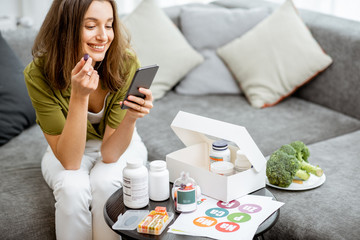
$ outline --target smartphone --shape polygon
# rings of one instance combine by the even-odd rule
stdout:
[[[140,87],[144,88],[149,89],[154,78],[158,70],[159,66],[155,64],[156,65],[145,66],[138,69],[136,71],[133,78],[129,88],[127,92],[121,107],[121,109],[125,109],[129,108],[128,106],[124,105],[124,100],[130,101],[127,99],[129,95],[133,95],[138,97],[145,98],[145,95],[139,92],[138,90]]]

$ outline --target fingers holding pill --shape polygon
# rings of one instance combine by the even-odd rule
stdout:
[[[91,89],[95,90],[97,88],[99,80],[99,76],[97,71],[95,69],[91,74],[90,78],[88,82],[88,87]]]
[[[72,71],[71,81],[72,91],[76,93],[77,94],[84,95],[88,95],[97,88],[99,80],[99,76],[96,70],[95,71],[92,65],[92,58],[87,54],[85,54],[83,58],[78,62]]]

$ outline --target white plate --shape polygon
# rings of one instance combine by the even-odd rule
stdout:
[[[295,191],[300,190],[307,190],[315,188],[320,186],[325,182],[326,178],[325,174],[324,174],[320,177],[318,177],[312,174],[311,173],[309,179],[305,181],[301,184],[293,182],[287,188],[281,187],[274,185],[270,184],[266,176],[266,184],[274,188],[286,190],[291,190]]]

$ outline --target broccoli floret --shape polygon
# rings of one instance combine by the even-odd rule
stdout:
[[[287,153],[279,149],[272,154],[267,162],[266,174],[270,183],[282,187],[287,187],[291,184],[294,177],[296,176],[306,181],[309,177],[309,174],[305,171],[301,170],[300,163],[295,156]]]
[[[307,147],[302,141],[295,141],[291,143],[290,142],[290,146],[292,146],[295,150],[297,155],[295,156],[297,157],[299,161],[304,161],[308,162],[308,158],[310,155],[309,149]]]
[[[297,152],[291,145],[285,144],[286,145],[281,146],[279,150],[293,156],[297,157]]]
[[[323,175],[323,171],[319,166],[315,166],[311,165],[308,161],[308,158],[310,155],[309,149],[307,147],[303,142],[299,141],[295,141],[295,142],[290,143],[290,146],[296,151],[296,154],[295,155],[299,161],[301,165],[301,169],[302,169],[319,177]],[[285,145],[280,148],[280,149],[284,147],[285,146],[289,146],[289,145]],[[288,149],[287,152],[289,152],[290,153]]]

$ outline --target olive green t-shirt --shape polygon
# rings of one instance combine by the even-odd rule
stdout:
[[[36,113],[36,121],[42,130],[44,132],[50,135],[57,135],[61,134],[65,124],[68,111],[71,91],[71,87],[65,90],[61,90],[53,89],[50,84],[46,79],[43,68],[43,60],[37,59],[35,64],[33,60],[25,69],[24,72],[25,80],[30,98]],[[87,120],[87,140],[92,139],[97,139],[101,140],[103,137],[106,125],[108,125],[112,128],[116,129],[124,118],[126,110],[122,110],[119,102],[123,100],[130,85],[132,79],[139,65],[139,61],[134,61],[133,63],[129,64],[130,70],[129,76],[123,88],[119,89],[116,93],[110,93],[105,102],[105,113],[99,124],[92,124]]]

